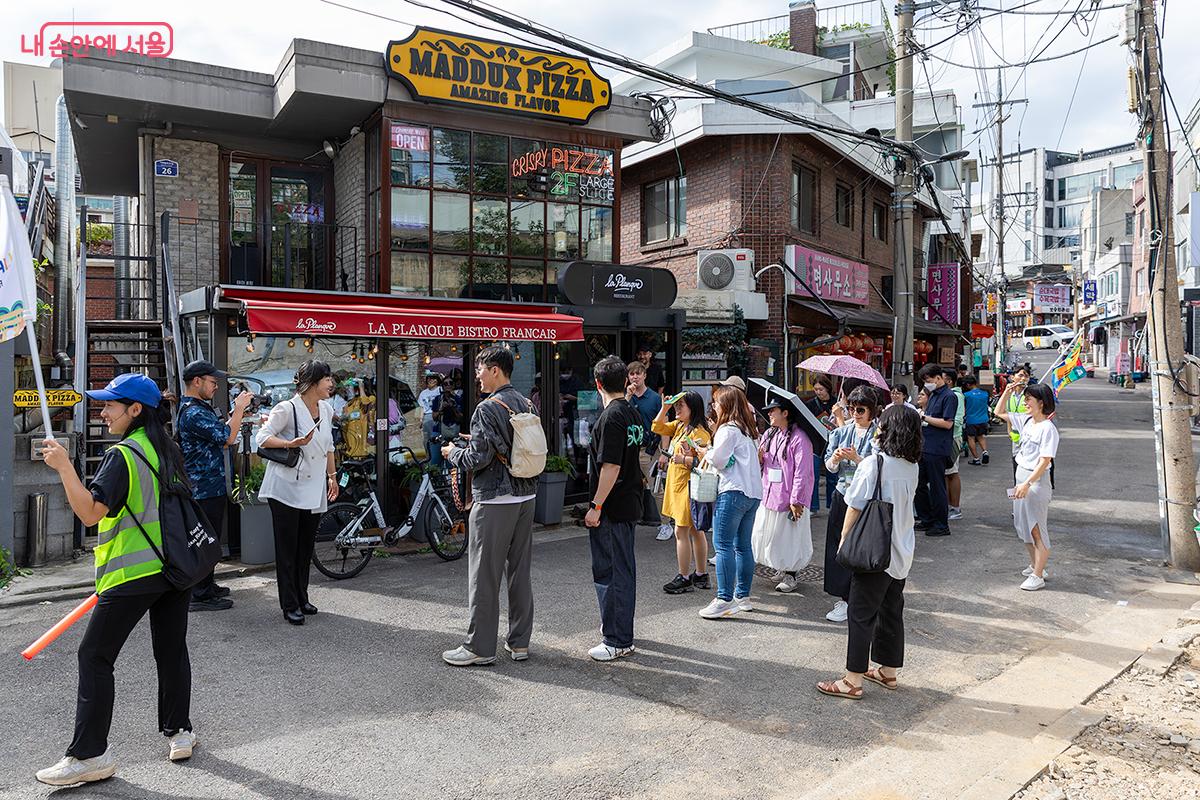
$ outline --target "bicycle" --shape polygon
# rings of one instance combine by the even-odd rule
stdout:
[[[443,560],[452,561],[462,557],[466,551],[468,539],[467,519],[460,507],[451,478],[445,471],[431,473],[422,469],[422,479],[408,514],[398,525],[388,525],[371,480],[372,459],[343,461],[339,483],[345,493],[358,499],[332,503],[318,522],[312,561],[320,572],[333,579],[351,578],[361,572],[373,558],[376,549],[393,545],[411,534],[420,519],[431,549]],[[410,448],[400,447],[410,462],[425,468],[429,462],[418,460]]]

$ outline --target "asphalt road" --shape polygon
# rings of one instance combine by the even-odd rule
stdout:
[[[1092,379],[1068,388],[1058,417],[1062,435],[1052,516],[1054,578],[1042,593],[1018,591],[1026,559],[1012,529],[1004,489],[1012,485],[1006,436],[993,437],[989,467],[962,466],[965,518],[947,539],[918,538],[915,565],[906,590],[907,654],[903,692],[872,691],[858,704],[817,695],[813,682],[838,675],[844,663],[845,629],[822,619],[831,602],[812,581],[793,595],[775,595],[771,581],[755,580],[757,611],[729,621],[704,621],[695,614],[709,594],[664,595],[659,586],[674,574],[673,547],[640,528],[637,655],[613,664],[593,664],[585,653],[598,639],[598,617],[583,529],[545,535],[535,546],[536,628],[531,661],[465,669],[444,666],[438,653],[457,644],[464,629],[466,561],[446,564],[431,556],[378,560],[356,579],[331,584],[314,571],[313,600],[322,610],[301,629],[285,625],[277,608],[273,580],[255,575],[233,583],[235,609],[192,615],[189,641],[194,671],[193,722],[202,743],[189,763],[167,763],[165,740],[155,732],[155,678],[146,623],[135,631],[118,664],[118,701],[109,745],[121,764],[115,779],[69,792],[71,798],[307,798],[442,797],[667,798],[793,796],[849,760],[862,756],[963,689],[994,676],[1027,654],[1162,578],[1149,399]],[[38,798],[51,793],[33,781],[33,771],[58,759],[71,736],[75,690],[75,649],[82,631],[72,630],[31,665],[16,654],[68,609],[60,603],[7,610],[0,623],[0,756],[0,798]],[[814,519],[815,551],[822,552],[825,515]]]

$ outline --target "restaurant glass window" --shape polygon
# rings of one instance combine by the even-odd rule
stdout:
[[[593,429],[603,407],[603,403],[591,377],[593,365],[608,355],[617,354],[617,336],[613,334],[589,333],[582,342],[560,343],[556,345],[559,362],[559,399],[558,432],[562,446],[562,454],[572,462],[575,475],[568,480],[567,495],[587,492],[589,464],[588,451]]]
[[[546,204],[540,201],[512,199],[510,206],[510,251],[513,256],[543,257],[545,253],[545,222]]]
[[[402,249],[428,249],[430,240],[430,198],[428,189],[394,188],[391,191],[391,245],[393,250]]]
[[[581,230],[583,259],[596,262],[611,262],[613,257],[613,209],[608,207],[581,206]]]
[[[442,251],[465,252],[470,251],[471,200],[469,195],[450,192],[433,192],[433,249]]]
[[[514,259],[511,265],[510,282],[512,293],[512,300],[527,302],[543,302],[545,291],[545,263],[539,260]]]
[[[390,128],[390,172],[392,185],[429,186],[430,180],[430,133],[428,128],[391,123]]]
[[[435,128],[433,132],[433,184],[435,188],[466,190],[470,188],[471,141],[469,132],[448,130]]]
[[[469,257],[462,255],[451,255],[435,254],[433,258],[432,281],[431,294],[436,297],[457,298],[466,296],[466,288],[470,281],[470,262]]]
[[[508,138],[504,136],[474,133],[473,153],[474,176],[473,191],[491,194],[508,194],[508,180],[510,165],[508,154]]]
[[[508,289],[508,262],[503,259],[475,257],[473,261],[472,283],[470,289],[470,295],[475,298],[481,299],[502,300],[507,299]]]
[[[508,204],[506,200],[475,197],[473,203],[472,225],[473,229],[473,252],[491,255],[504,255],[507,251],[508,227]]]
[[[391,270],[392,284],[391,291],[395,294],[412,294],[423,295],[428,293],[429,287],[429,255],[424,253],[393,252]]]
[[[544,197],[548,188],[548,183],[545,179],[546,170],[544,164],[546,144],[540,141],[514,138],[511,142],[511,193],[513,197]]]
[[[548,246],[551,257],[559,259],[575,259],[579,257],[580,249],[579,220],[579,209],[576,205],[556,202],[548,204],[547,226],[549,230],[549,239]]]

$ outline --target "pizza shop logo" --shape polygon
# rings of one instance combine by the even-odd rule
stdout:
[[[622,274],[612,274],[608,278],[605,284],[605,288],[610,288],[614,290],[614,294],[632,294],[643,288],[644,284],[641,279],[628,279]]]
[[[407,38],[389,43],[386,53],[386,72],[402,82],[415,99],[427,102],[471,106],[565,122],[586,123],[595,112],[609,107],[611,100],[611,83],[596,73],[586,59],[428,28],[417,27]]]
[[[310,317],[298,320],[296,327],[298,331],[321,333],[331,333],[336,331],[337,326],[335,322],[320,322]]]
[[[547,179],[546,191],[552,196],[573,197],[577,194],[581,199],[599,202],[613,203],[615,195],[615,182],[612,158],[608,153],[571,148],[564,146],[551,146],[517,156],[511,163],[510,176],[518,179],[538,175],[545,175]]]

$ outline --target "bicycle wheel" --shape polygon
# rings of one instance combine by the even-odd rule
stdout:
[[[332,579],[344,579],[352,577],[361,572],[373,557],[374,548],[353,549],[337,545],[336,536],[355,520],[362,512],[357,504],[349,502],[338,502],[330,505],[318,523],[313,553],[312,562],[321,573]]]
[[[421,511],[423,527],[430,545],[434,552],[444,560],[451,561],[461,558],[466,551],[468,539],[467,517],[459,512],[451,518],[436,502],[429,500]]]

